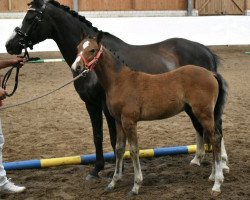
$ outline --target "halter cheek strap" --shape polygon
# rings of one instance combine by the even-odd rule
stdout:
[[[82,54],[78,54],[83,62],[86,68],[88,68],[90,71],[93,70],[93,69],[95,65],[98,61],[100,57],[102,54],[103,50],[103,46],[101,45],[99,50],[93,59],[89,62],[87,60]]]

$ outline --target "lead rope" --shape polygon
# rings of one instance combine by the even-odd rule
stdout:
[[[14,94],[17,89],[18,85],[18,79],[20,67],[20,64],[16,63],[18,64],[13,65],[6,73],[4,76],[1,86],[5,91],[7,87],[7,83],[11,75],[13,70],[16,69],[15,82],[14,88],[13,89],[11,93],[9,93],[7,92],[6,96],[10,97]],[[25,52],[23,56],[21,56],[21,58],[25,58],[25,56],[28,62],[30,59],[29,54],[27,50],[27,48],[25,48]]]
[[[12,105],[0,107],[0,110],[2,110],[14,107],[28,103],[39,99],[49,95],[50,94],[51,94],[59,90],[73,82],[81,77],[86,77],[86,76],[89,71],[90,70],[84,70],[84,71],[74,78],[61,86],[49,92],[36,97],[28,100],[27,101],[23,101]]]

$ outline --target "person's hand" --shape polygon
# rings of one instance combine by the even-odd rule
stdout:
[[[12,59],[13,65],[19,65],[17,66],[21,67],[25,64],[26,60],[26,58],[19,57],[15,57],[17,58]]]
[[[7,92],[7,91],[0,87],[0,101],[6,98]]]

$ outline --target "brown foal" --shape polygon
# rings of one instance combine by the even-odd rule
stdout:
[[[82,41],[78,46],[78,55],[71,68],[74,70],[93,69],[106,93],[106,102],[111,115],[115,118],[117,131],[116,156],[116,166],[113,178],[107,189],[112,190],[115,186],[117,182],[122,176],[122,166],[123,158],[127,139],[130,146],[130,151],[134,169],[134,185],[130,194],[138,194],[143,179],[139,159],[139,155],[137,131],[137,122],[143,120],[157,120],[171,117],[183,111],[185,111],[194,117],[203,129],[203,138],[205,142],[212,146],[213,156],[214,159],[212,171],[210,178],[215,181],[212,190],[212,195],[216,196],[222,192],[220,188],[224,178],[222,169],[221,152],[221,140],[222,136],[217,127],[216,119],[222,114],[226,96],[226,83],[219,74],[215,74],[203,68],[190,65],[184,66],[173,71],[161,74],[153,75],[132,71],[121,62],[108,50],[100,44],[100,38],[90,38]]]

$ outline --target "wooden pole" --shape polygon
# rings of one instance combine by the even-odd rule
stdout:
[[[193,6],[193,0],[188,0],[188,4],[187,13],[188,16],[192,16]]]
[[[12,0],[8,0],[8,4],[9,2],[8,7],[9,11],[13,10],[12,9]]]
[[[78,8],[79,3],[78,5],[78,0],[73,0],[73,10],[77,12],[79,11],[79,6]]]

